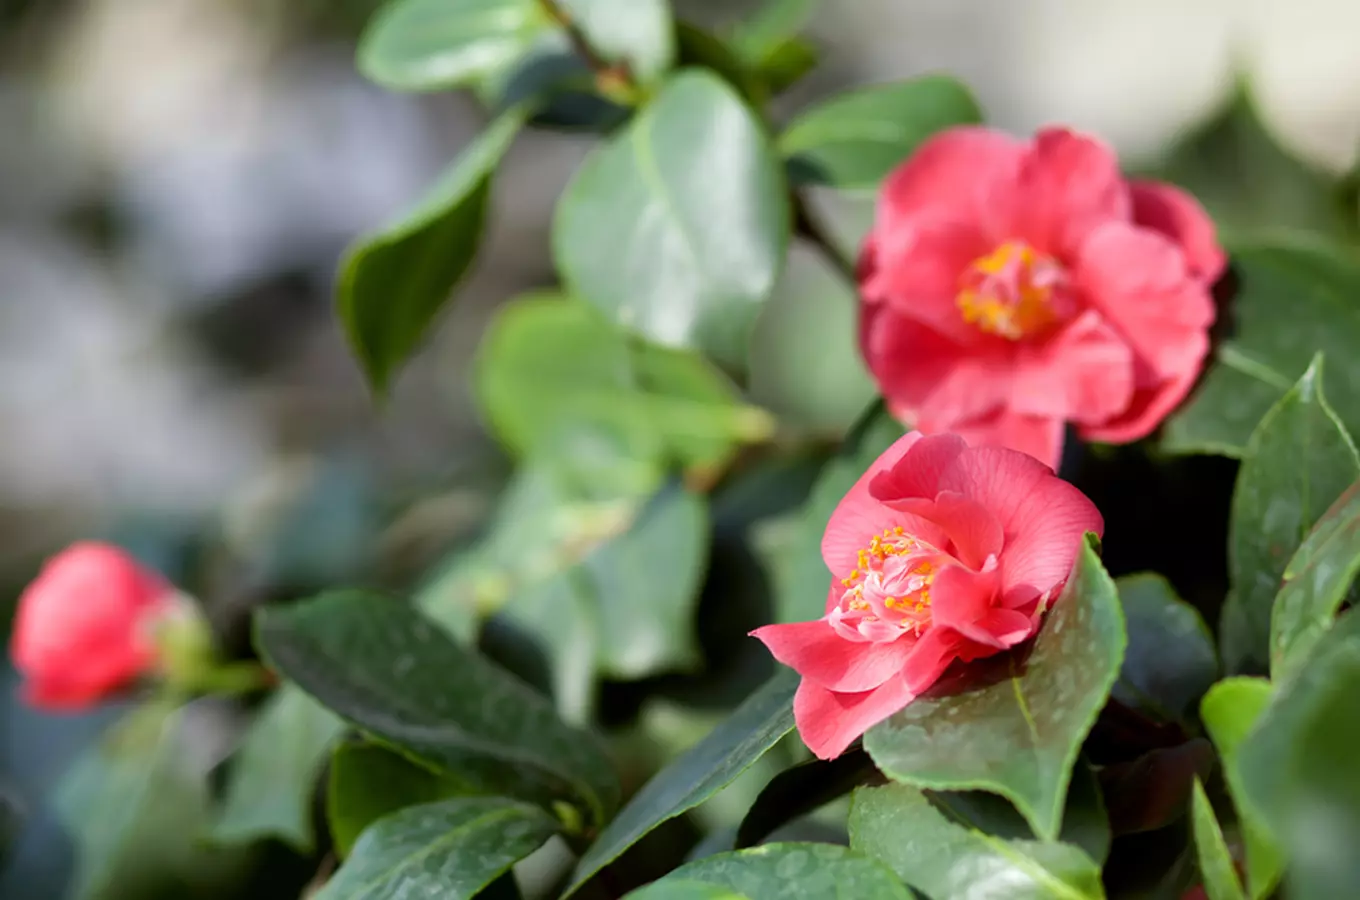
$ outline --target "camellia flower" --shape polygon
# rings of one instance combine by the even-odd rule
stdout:
[[[11,643],[12,661],[24,679],[23,696],[32,706],[52,710],[76,710],[91,706],[155,667],[158,662],[157,629],[170,619],[181,618],[185,603],[175,589],[156,573],[144,567],[119,548],[102,543],[88,542],[75,544],[49,560],[19,600]]]
[[[957,435],[924,436],[914,431],[897,441],[862,476],[833,511],[822,542],[822,556],[833,574],[824,617],[810,622],[768,625],[753,632],[777,659],[803,676],[793,707],[803,741],[820,759],[834,758],[868,728],[896,712],[932,686],[955,660],[969,661],[993,655],[1021,643],[1037,633],[1043,612],[1057,597],[1072,568],[1086,532],[1103,533],[1103,519],[1091,501],[1038,460],[1001,447],[970,447]]]
[[[1201,369],[1215,312],[1209,289],[1226,264],[1211,221],[1192,197],[1166,184],[1124,180],[1111,150],[1095,140],[1063,129],[1043,130],[1029,143],[987,128],[961,127],[934,136],[885,181],[859,264],[862,352],[893,413],[926,433],[955,431],[974,443],[995,443],[1021,450],[1057,468],[1065,422],[1074,422],[1085,439],[1121,443],[1145,436],[1186,396]]]

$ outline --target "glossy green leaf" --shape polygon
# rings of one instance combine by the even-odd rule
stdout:
[[[499,797],[458,798],[410,807],[378,820],[363,833],[347,858],[314,900],[393,900],[421,896],[465,900],[471,898],[558,832],[558,822],[535,806]]]
[[[792,700],[799,679],[793,671],[781,669],[770,681],[751,696],[707,736],[651,779],[614,818],[578,862],[567,894],[571,893],[657,826],[698,806],[732,781],[793,729]]]
[[[668,0],[557,0],[563,11],[583,33],[592,50],[608,62],[625,64],[630,74],[643,83],[653,82],[672,65],[676,54],[672,12]]]
[[[1246,895],[1236,873],[1234,862],[1213,809],[1200,782],[1197,778],[1194,783],[1192,806],[1192,823],[1200,870],[1209,900],[1246,900]]]
[[[656,883],[655,888],[670,882],[699,882],[727,888],[752,900],[839,900],[850,897],[860,900],[909,900],[914,896],[883,863],[855,854],[844,847],[818,843],[775,843],[745,850],[718,854],[683,865]],[[648,894],[653,898],[667,895]]]
[[[404,603],[361,591],[340,591],[284,607],[261,609],[256,616],[256,642],[270,664],[328,707],[366,731],[441,770],[448,771],[484,792],[505,794],[546,804],[559,801],[577,804],[587,820],[602,823],[617,804],[619,788],[611,762],[598,738],[560,722],[548,701],[503,670],[453,640]]]
[[[667,879],[646,886],[628,894],[629,900],[749,900],[743,895],[735,892],[728,888],[699,881],[675,880]]]
[[[749,17],[734,28],[731,40],[732,48],[751,64],[758,65],[768,60],[800,32],[808,23],[817,6],[817,0],[763,0],[759,8]]]
[[[822,59],[817,47],[812,41],[799,37],[793,37],[773,49],[754,71],[753,76],[761,82],[770,93],[779,93],[789,88],[814,70]]]
[[[1360,780],[1357,776],[1355,750],[1360,743],[1360,614],[1349,610],[1316,645],[1309,660],[1293,679],[1282,685],[1238,751],[1237,761],[1246,807],[1256,812],[1280,839],[1290,863],[1285,876],[1288,896],[1297,900],[1316,900],[1360,896],[1360,857],[1354,850],[1360,843]]]
[[[1099,865],[1078,847],[1062,843],[999,837],[954,807],[933,805],[920,790],[903,785],[856,789],[849,822],[852,849],[885,862],[907,883],[931,897],[1001,896],[1002,884],[1006,900],[1091,900],[1104,897]]]
[[[1127,705],[1149,712],[1165,720],[1194,720],[1200,699],[1218,677],[1218,661],[1212,635],[1196,609],[1178,597],[1170,583],[1156,573],[1141,573],[1116,579],[1128,636],[1128,645],[1119,678],[1112,691],[1114,697]]]
[[[381,8],[363,34],[358,53],[358,66],[367,77],[389,89],[409,91],[439,90],[464,85],[510,65],[527,52],[536,38],[553,24],[538,0],[394,0]]]
[[[1337,497],[1360,476],[1360,463],[1353,443],[1323,396],[1321,362],[1316,360],[1299,381],[1269,413],[1252,434],[1234,489],[1229,535],[1229,558],[1232,592],[1223,608],[1221,634],[1224,668],[1231,673],[1263,674],[1268,667],[1272,608],[1288,561],[1313,525]]]
[[[341,858],[347,857],[363,830],[378,819],[407,807],[474,793],[469,786],[450,774],[437,772],[407,759],[396,752],[374,743],[351,741],[337,746],[332,757],[327,790],[327,821],[336,850]]]
[[[1278,881],[1283,865],[1283,858],[1267,822],[1248,804],[1238,761],[1239,749],[1269,704],[1272,693],[1271,683],[1261,678],[1236,677],[1226,679],[1213,686],[1201,703],[1201,718],[1219,754],[1228,787],[1238,811],[1246,850],[1247,882],[1252,900],[1260,900],[1268,895]]]
[[[456,286],[471,265],[479,247],[492,177],[497,165],[526,119],[526,107],[517,107],[501,115],[465,149],[415,207],[384,228],[361,237],[347,252],[339,275],[337,309],[352,348],[376,393],[384,394],[396,369],[419,347]]]
[[[1360,265],[1341,248],[1297,237],[1267,242],[1243,243],[1229,247],[1239,288],[1232,304],[1231,336],[1220,345],[1201,384],[1181,410],[1167,420],[1162,446],[1173,452],[1205,452],[1241,457],[1258,423],[1305,372],[1318,352],[1325,353],[1328,370],[1328,400],[1342,422],[1352,431],[1360,426],[1360,359],[1354,351],[1360,344],[1360,320],[1352,300],[1360,294]]]
[[[963,84],[947,76],[932,75],[904,82],[864,88],[837,96],[800,114],[787,127],[779,138],[779,149],[788,162],[790,175],[795,181],[847,189],[871,189],[918,148],[927,138],[949,127],[979,123],[983,116],[974,97]]]
[[[1109,695],[1120,669],[1126,642],[1123,618],[1116,589],[1089,543],[1084,542],[1072,574],[1049,614],[1027,660],[1007,659],[1009,676],[989,685],[946,696],[923,696],[865,734],[864,746],[885,773],[895,780],[921,787],[946,790],[980,788],[1010,798],[1041,839],[1056,840],[1061,828],[1063,803],[1080,746]]]
[[[333,744],[344,730],[343,721],[299,689],[285,683],[266,702],[234,755],[223,810],[211,833],[213,840],[226,843],[251,841],[273,836],[306,853],[314,846],[313,809],[317,778]]]
[[[673,461],[682,465],[716,465],[726,458],[741,441],[768,437],[774,424],[766,412],[743,404],[728,380],[697,355],[628,340],[619,329],[588,304],[549,295],[530,295],[505,307],[487,332],[479,354],[475,384],[479,402],[496,433],[516,454],[546,455],[569,434],[588,425],[616,438],[632,457],[660,468]]]
[[[626,129],[591,154],[565,191],[553,220],[553,254],[571,292],[595,305],[626,326],[661,344],[694,347],[732,367],[742,366],[754,317],[777,280],[789,237],[790,218],[783,176],[758,122],[733,89],[711,73],[689,69],[672,78]]]
[[[1360,567],[1360,485],[1351,485],[1317,522],[1286,567],[1281,589],[1275,600],[1271,618],[1271,673],[1277,682],[1287,681],[1307,662],[1314,647],[1334,622],[1337,611],[1344,601]]]

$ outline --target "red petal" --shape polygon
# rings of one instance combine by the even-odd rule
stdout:
[[[871,691],[899,672],[915,637],[911,636],[890,642],[853,642],[840,637],[823,619],[810,622],[768,625],[750,633],[762,641],[776,659],[824,688],[841,692]]]
[[[869,485],[870,495],[883,502],[912,498],[933,499],[939,492],[940,477],[967,446],[962,438],[954,434],[940,434],[923,437],[892,466],[882,470]]]
[[[881,189],[875,230],[890,231],[910,223],[915,219],[940,215],[983,223],[990,214],[992,196],[997,186],[1013,179],[1025,153],[1025,144],[1006,133],[982,127],[960,127],[947,130],[926,141],[911,158],[888,176]]]
[[[1226,256],[1218,241],[1213,221],[1193,196],[1169,184],[1147,181],[1131,181],[1129,185],[1131,195],[1133,220],[1137,225],[1160,232],[1180,246],[1192,275],[1208,283],[1215,281],[1226,266]]]
[[[1092,502],[1075,487],[1055,477],[1047,477],[1037,483],[1017,506],[1008,533],[1007,544],[1000,557],[1003,592],[1009,594],[1017,587],[1031,588],[1040,593],[1047,591],[1064,581],[1070,572],[1086,532],[1103,533],[1103,518]]]
[[[988,447],[1009,449],[1015,451],[1048,470],[1056,469],[1061,459],[1064,428],[1063,420],[1053,417],[1031,416],[1003,409],[988,417],[955,424],[952,428],[976,449]]]
[[[872,691],[853,693],[836,693],[804,679],[796,692],[793,704],[795,719],[800,735],[807,746],[819,759],[834,759],[869,728],[903,708],[915,697],[902,677],[894,677]]]
[[[1011,412],[1037,417],[1085,422],[1103,422],[1124,411],[1130,403],[1134,390],[1134,354],[1124,339],[1095,310],[1088,310],[1047,341],[1022,347],[1018,355],[1012,393]]]
[[[916,498],[888,502],[891,507],[915,514],[940,526],[951,541],[948,549],[956,559],[973,570],[981,570],[989,556],[999,554],[1003,545],[1004,535],[999,523],[990,511],[977,502],[955,492],[941,492],[934,500]],[[876,484],[890,473],[885,473],[875,480]]]
[[[1198,369],[1188,369],[1179,376],[1164,381],[1152,387],[1138,389],[1127,408],[1119,415],[1098,425],[1085,426],[1080,431],[1085,440],[1115,443],[1124,443],[1139,439],[1151,433],[1171,411],[1177,407],[1190,391],[1198,377]],[[1208,341],[1206,337],[1204,341],[1206,354]]]

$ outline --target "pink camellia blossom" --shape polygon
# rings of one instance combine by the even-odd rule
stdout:
[[[793,707],[803,741],[821,759],[835,758],[866,729],[894,713],[932,686],[955,660],[970,661],[996,654],[1027,640],[1037,632],[1043,611],[1055,600],[1071,570],[1086,532],[1103,533],[1103,518],[1089,499],[1034,458],[1002,447],[970,447],[956,434],[925,436],[913,431],[900,439],[877,460],[843,498],[831,516],[822,543],[822,556],[833,574],[825,615],[816,621],[765,626],[753,632],[777,659],[803,676]]]
[[[85,709],[112,694],[155,666],[158,655],[154,638],[157,624],[176,614],[182,604],[176,591],[156,573],[144,567],[119,548],[98,542],[76,543],[49,560],[19,600],[10,649],[13,663],[24,679],[22,691],[25,701],[38,708],[55,711]]]
[[[1124,180],[1111,149],[1091,138],[1063,129],[1044,129],[1029,143],[982,127],[960,127],[936,135],[886,179],[859,264],[861,350],[893,413],[925,433],[956,432],[976,443],[995,443],[1021,450],[1057,468],[1065,422],[1073,422],[1087,440],[1122,443],[1146,436],[1184,398],[1201,370],[1215,313],[1209,290],[1226,265],[1212,222],[1193,198],[1168,184]]]

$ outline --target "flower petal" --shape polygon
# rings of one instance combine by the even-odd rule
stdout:
[[[1069,575],[1086,532],[1103,533],[1103,518],[1092,502],[1080,490],[1060,479],[1051,476],[1037,482],[1015,510],[1008,533],[1007,544],[1000,557],[1002,591],[1010,596],[1017,586],[1043,593],[1062,583]]]
[[[802,681],[794,697],[793,707],[795,719],[801,738],[809,749],[820,759],[834,759],[869,728],[903,708],[916,696],[901,677],[894,677],[871,691],[855,693],[833,692],[807,679]]]
[[[983,222],[991,206],[990,199],[998,185],[1012,180],[1025,154],[1026,144],[1007,133],[983,127],[959,127],[944,131],[924,142],[909,159],[890,174],[883,184],[878,205],[875,229],[889,231],[909,225],[915,219],[940,215]]]
[[[937,434],[923,437],[891,467],[881,470],[869,485],[870,495],[883,502],[913,498],[932,499],[940,492],[939,482],[941,475],[967,447],[966,442],[956,434]]]
[[[1047,341],[1022,347],[1017,357],[1010,410],[1024,415],[1092,423],[1105,421],[1125,410],[1130,403],[1134,390],[1134,354],[1124,339],[1094,310],[1089,309]]]
[[[1119,415],[1099,424],[1083,426],[1079,431],[1085,440],[1115,443],[1124,443],[1140,439],[1151,433],[1185,398],[1197,380],[1200,373],[1196,370],[1187,370],[1178,376],[1136,391],[1128,407]],[[1208,341],[1206,336],[1204,340],[1206,354]]]
[[[1032,416],[1003,409],[990,416],[955,424],[951,429],[962,436],[975,449],[986,447],[1005,448],[1016,451],[1051,472],[1057,468],[1061,460],[1064,431],[1064,421],[1055,417]]]
[[[870,691],[898,673],[915,639],[914,634],[889,642],[852,642],[840,637],[823,618],[810,622],[768,625],[755,630],[751,635],[762,641],[777,660],[827,689],[842,692]]]
[[[1214,282],[1222,272],[1226,264],[1226,256],[1218,241],[1213,221],[1193,196],[1171,185],[1158,182],[1134,180],[1129,183],[1133,221],[1138,225],[1161,233],[1180,246],[1192,275],[1208,283]]]
[[[1012,540],[1017,532],[1017,518],[1022,506],[1046,480],[1057,480],[1051,468],[1029,455],[999,446],[971,446],[961,453],[941,478],[941,489],[957,492],[976,500],[992,512],[1001,525],[1006,541]]]
[[[861,259],[859,289],[864,302],[885,304],[903,316],[914,319],[959,343],[969,344],[989,340],[988,335],[964,321],[957,304],[961,277],[972,262],[992,249],[992,245],[973,223],[949,219],[926,219],[914,224],[874,233]]]
[[[1000,554],[1005,536],[999,523],[989,510],[976,501],[954,492],[945,491],[938,494],[935,499],[913,498],[886,502],[890,507],[912,513],[939,526],[949,538],[949,546],[940,548],[946,550],[966,566],[976,571],[982,569],[988,557]],[[883,473],[874,481],[876,485],[893,473]]]
[[[975,624],[992,610],[997,593],[998,580],[994,571],[983,574],[963,567],[950,565],[943,568],[937,573],[930,587],[931,633],[943,628],[950,629],[967,638],[990,644],[991,634],[975,628]]]
[[[935,684],[954,661],[962,657],[972,659],[989,654],[979,651],[975,644],[948,627],[933,626],[927,630],[915,644],[903,670],[903,677],[914,696],[919,696]]]

